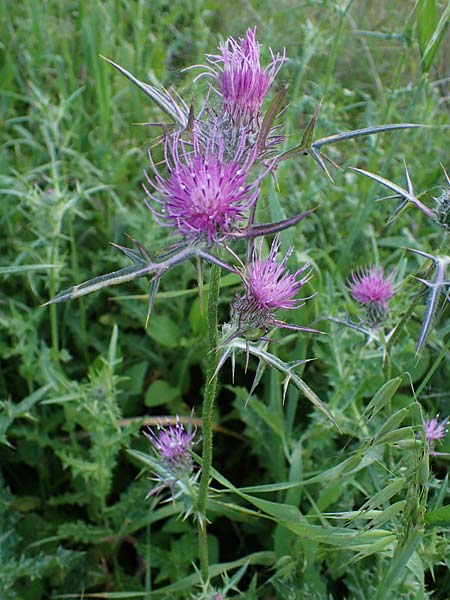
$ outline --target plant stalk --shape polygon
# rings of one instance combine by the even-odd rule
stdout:
[[[203,409],[202,417],[203,437],[202,467],[198,497],[199,539],[199,550],[201,573],[204,581],[208,580],[209,561],[208,557],[206,508],[213,448],[212,443],[212,431],[213,409],[217,386],[217,377],[213,377],[218,361],[218,353],[214,351],[218,342],[218,305],[220,285],[220,267],[214,263],[211,268],[207,310],[208,338],[208,351],[206,381],[204,390]]]

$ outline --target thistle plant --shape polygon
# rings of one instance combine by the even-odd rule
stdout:
[[[311,271],[309,264],[298,265],[292,247],[279,261],[280,242],[277,236],[271,243],[268,256],[264,257],[265,237],[294,226],[311,214],[312,210],[303,211],[278,222],[260,223],[261,183],[266,176],[274,176],[281,161],[311,156],[332,180],[327,164],[335,167],[335,162],[321,153],[325,146],[368,135],[416,127],[412,124],[392,124],[370,127],[314,139],[314,131],[320,108],[319,104],[298,143],[287,149],[280,149],[283,133],[280,119],[285,109],[286,86],[274,91],[275,79],[286,59],[285,52],[271,53],[271,63],[263,68],[260,62],[260,45],[256,40],[256,29],[248,29],[243,39],[229,38],[219,46],[219,54],[207,54],[205,67],[195,81],[210,80],[210,90],[196,115],[194,101],[190,106],[179,96],[143,82],[111,60],[106,59],[162,109],[171,122],[162,124],[163,165],[157,166],[153,154],[149,151],[150,167],[146,174],[146,203],[155,221],[169,232],[167,248],[156,260],[141,242],[133,240],[135,248],[115,245],[131,261],[131,265],[60,292],[49,304],[76,298],[108,286],[115,285],[143,277],[149,280],[149,318],[163,274],[191,258],[197,262],[201,289],[204,262],[211,264],[207,314],[208,332],[206,380],[203,393],[202,424],[203,449],[199,484],[192,485],[193,461],[191,452],[196,432],[185,431],[181,424],[145,433],[158,456],[149,462],[157,478],[157,490],[169,487],[176,499],[184,482],[192,482],[182,490],[192,500],[189,509],[198,521],[200,567],[203,580],[209,581],[209,562],[207,540],[207,503],[209,499],[212,458],[212,420],[218,377],[224,361],[240,352],[255,356],[259,360],[252,391],[268,366],[283,375],[284,393],[291,383],[339,429],[339,425],[329,409],[295,370],[309,359],[285,362],[268,350],[273,330],[291,330],[292,335],[318,333],[315,329],[288,323],[278,316],[279,311],[298,310],[309,297],[298,299],[297,294],[310,283]],[[378,268],[353,275],[352,294],[361,303],[368,306],[372,321],[380,317],[393,293],[391,283]],[[221,270],[240,275],[241,285],[230,307],[230,321],[224,325],[219,339],[218,307]]]

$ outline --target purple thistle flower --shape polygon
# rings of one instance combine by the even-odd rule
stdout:
[[[231,37],[218,47],[220,54],[206,56],[207,60],[212,67],[208,67],[207,75],[212,75],[217,85],[216,92],[222,97],[222,108],[235,123],[251,124],[259,119],[262,103],[269,89],[279,70],[285,61],[285,53],[274,55],[271,49],[269,49],[272,57],[271,63],[263,69],[260,63],[260,45],[256,40],[256,27],[252,31],[249,27],[244,38],[237,40]]]
[[[168,477],[158,474],[158,479],[164,483],[163,487],[174,483],[179,479],[189,475],[193,469],[193,462],[190,451],[195,444],[196,428],[192,429],[190,425],[187,431],[179,421],[179,417],[177,416],[175,425],[159,426],[156,431],[150,428],[143,432],[154,447],[162,466],[167,473]]]
[[[433,445],[435,441],[443,439],[446,435],[447,431],[446,427],[449,420],[449,416],[440,422],[438,420],[439,414],[437,416],[431,419],[427,418],[423,421],[423,425],[425,433],[425,438],[427,443]]]
[[[248,184],[248,172],[253,162],[254,153],[247,154],[246,160],[241,161],[244,150],[243,144],[230,162],[224,159],[225,147],[222,137],[217,134],[211,136],[206,148],[202,148],[198,134],[194,128],[193,137],[193,148],[188,148],[186,143],[180,140],[178,134],[166,139],[165,150],[165,162],[169,171],[169,178],[164,178],[158,173],[150,152],[149,155],[155,182],[146,174],[147,183],[157,192],[158,198],[144,186],[149,197],[162,208],[158,211],[148,203],[149,208],[159,224],[175,228],[183,237],[191,241],[205,241],[209,244],[221,242],[238,229],[248,210],[256,202],[259,192],[259,183],[263,174]]]
[[[368,304],[372,307],[378,309],[387,310],[387,302],[394,294],[392,283],[390,277],[384,278],[382,267],[367,268],[359,269],[351,275],[351,280],[349,281],[350,289],[353,298],[361,304]]]
[[[286,265],[293,251],[293,247],[290,248],[280,263],[275,262],[280,246],[277,236],[273,241],[268,258],[262,259],[262,252],[263,240],[260,241],[259,246],[254,246],[251,264],[247,268],[243,278],[244,287],[246,294],[252,297],[259,308],[267,310],[286,308],[291,310],[299,305],[294,299],[298,291],[308,281],[308,276],[302,279],[298,279],[299,275],[307,269],[309,265],[305,265],[294,273],[287,272]]]
[[[289,249],[281,262],[277,263],[276,259],[280,246],[278,237],[275,237],[268,256],[265,260],[262,256],[262,239],[258,245],[254,245],[251,263],[243,268],[241,274],[244,291],[243,295],[237,297],[232,306],[232,319],[237,327],[238,332],[243,332],[258,339],[268,328],[277,327],[307,331],[316,331],[311,329],[287,324],[277,319],[273,314],[280,309],[294,309],[300,307],[305,299],[296,301],[295,297],[302,286],[306,284],[310,277],[310,272],[305,272],[309,267],[308,263],[293,273],[289,273],[286,268],[286,264],[293,251],[293,247]]]

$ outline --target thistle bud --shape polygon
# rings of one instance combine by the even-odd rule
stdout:
[[[368,268],[359,269],[352,274],[349,284],[352,297],[363,306],[366,310],[368,321],[372,326],[376,326],[380,324],[385,320],[388,313],[388,301],[394,294],[392,283],[390,277],[384,277],[383,270],[380,266]]]
[[[444,230],[450,232],[450,188],[446,188],[439,197],[435,199],[436,203],[434,210],[436,217],[437,221]]]

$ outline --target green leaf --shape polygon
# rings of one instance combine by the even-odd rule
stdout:
[[[52,387],[51,384],[48,384],[35,391],[35,392],[18,403],[7,401],[0,403],[0,443],[11,447],[11,445],[6,438],[6,432],[15,419],[27,416],[28,413],[32,407],[44,397],[48,390]]]
[[[382,581],[377,590],[375,600],[384,600],[393,597],[392,594],[395,590],[394,586],[398,580],[403,577],[407,564],[423,537],[423,531],[418,529],[411,529],[406,539],[403,543],[399,545],[395,551],[394,556],[387,571],[384,576]]]
[[[406,480],[403,478],[397,478],[381,490],[373,495],[363,506],[361,510],[365,510],[366,508],[371,509],[375,508],[387,502],[392,497],[398,493],[402,490],[405,484]]]
[[[213,578],[239,568],[246,564],[253,565],[271,566],[275,561],[275,556],[273,552],[267,551],[263,551],[253,553],[231,562],[214,564],[209,567],[209,576]],[[184,591],[199,584],[202,578],[199,571],[174,583],[159,589],[152,589],[151,594],[152,598],[162,595],[166,597],[175,592]],[[128,591],[130,592],[108,592],[90,593],[88,598],[100,598],[108,600],[126,600],[136,598],[148,598],[148,591],[138,592]],[[64,594],[56,596],[58,598],[79,598],[79,594]]]
[[[365,414],[369,414],[369,420],[373,418],[377,414],[389,403],[394,395],[398,389],[402,380],[402,377],[397,377],[392,379],[387,382],[380,388],[372,399],[366,407]]]
[[[422,59],[422,66],[425,73],[430,68],[425,64],[424,57],[424,53],[436,27],[438,21],[436,4],[436,0],[419,0],[417,10],[417,33],[419,48]]]
[[[280,415],[276,415],[271,407],[264,404],[255,398],[250,402],[248,409],[254,411],[264,422],[280,439],[280,444],[285,432],[284,427],[284,423]]]
[[[126,383],[126,390],[128,395],[139,395],[143,389],[144,383],[145,378],[148,367],[148,363],[146,361],[142,361],[128,368],[127,373],[128,380]]]
[[[447,5],[438,22],[437,8],[435,0],[419,0],[418,4],[417,21],[417,27],[418,41],[422,62],[422,68],[425,73],[429,72],[438,49],[441,43],[450,18],[450,4]]]
[[[181,395],[178,388],[172,387],[166,380],[155,380],[149,387],[145,395],[145,406],[154,407],[162,405],[168,405]]]
[[[396,412],[389,417],[380,428],[377,433],[374,437],[374,443],[382,443],[384,436],[390,432],[398,428],[399,426],[409,413],[409,408],[405,407]]]
[[[373,553],[383,548],[385,549],[395,541],[395,535],[384,529],[374,529],[367,531],[348,528],[331,527],[294,522],[284,522],[284,526],[301,537],[334,546],[366,553]]]
[[[378,444],[392,443],[399,442],[415,442],[415,436],[416,428],[412,426],[408,426],[406,427],[398,428],[379,437],[377,437],[376,442]]]
[[[167,348],[175,348],[179,346],[180,338],[180,330],[177,324],[166,315],[153,315],[152,319],[147,329],[147,334],[159,344]]]
[[[389,506],[373,518],[371,522],[371,527],[376,528],[382,527],[384,524],[389,522],[401,512],[404,511],[406,504],[406,500],[401,500]]]
[[[433,527],[441,526],[448,527],[450,526],[450,505],[444,505],[433,511],[425,513],[425,523],[430,526]]]
[[[21,265],[4,267],[0,267],[0,275],[18,274],[41,270],[51,269],[57,267],[57,265],[49,264],[37,264],[35,265]]]

